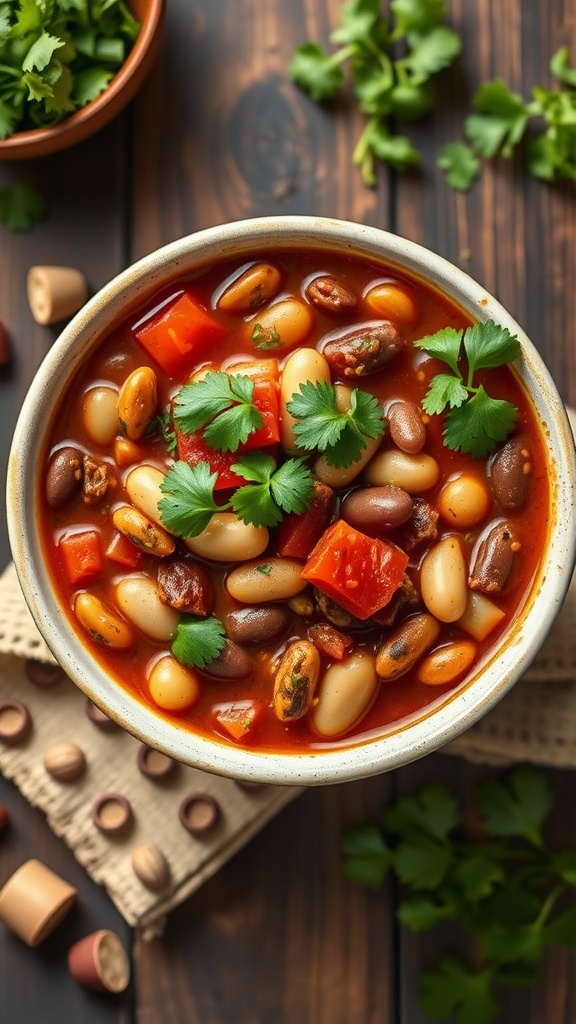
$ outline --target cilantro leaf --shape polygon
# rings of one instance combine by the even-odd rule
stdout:
[[[445,362],[452,370],[454,374],[459,375],[458,362],[461,346],[462,332],[451,327],[447,327],[440,330],[433,335],[428,335],[414,342],[415,347],[424,349],[428,354]]]
[[[509,330],[491,321],[487,321],[481,324],[475,324],[468,328],[464,334],[463,342],[470,373],[480,369],[495,368],[512,362],[520,356],[521,350],[517,337],[510,334]]]
[[[247,377],[239,374],[233,376],[221,371],[209,371],[204,378],[184,386],[178,394],[174,402],[173,413],[175,424],[185,433],[192,434],[199,428],[204,427],[204,436],[207,443],[217,450],[234,452],[263,422],[261,414],[252,401],[254,382]]]
[[[492,972],[488,969],[478,972],[469,969],[460,961],[453,957],[444,957],[437,970],[425,972],[422,976],[422,993],[419,1004],[425,1014],[438,1021],[453,1016],[459,1024],[485,1024],[495,1016],[499,1007],[491,992],[492,980]]]
[[[395,853],[394,867],[400,881],[419,891],[434,891],[445,878],[454,865],[454,855],[450,845],[436,840],[426,834],[410,836],[398,844]]]
[[[351,881],[376,889],[381,885],[392,863],[392,854],[385,842],[380,830],[374,824],[365,824],[346,830],[342,838],[341,847],[343,858],[343,867],[344,875]]]
[[[486,780],[478,786],[476,798],[488,835],[503,837],[520,836],[536,846],[541,845],[541,826],[551,807],[552,800],[549,786],[542,775],[529,767],[519,767],[511,772],[506,781],[500,781],[496,779]]]
[[[44,217],[46,209],[45,199],[33,186],[21,184],[0,189],[0,222],[11,230],[19,232],[30,230],[32,226]]]
[[[377,438],[384,433],[384,417],[382,409],[374,396],[369,393],[355,389],[351,392],[350,407],[346,412],[341,412],[337,407],[335,387],[325,382],[306,382],[300,386],[299,391],[293,394],[287,405],[288,412],[295,418],[294,434],[297,446],[307,451],[319,450],[324,453],[328,463],[335,467],[347,467],[359,459],[366,446],[365,437]]]
[[[23,70],[28,72],[44,70],[49,63],[55,51],[64,45],[64,40],[52,35],[45,30],[34,42],[30,48],[22,64]]]
[[[432,380],[422,404],[424,411],[430,415],[440,414],[447,405],[451,408],[460,407],[468,398],[468,392],[459,378],[448,374],[436,374]]]
[[[310,471],[300,459],[289,459],[278,468],[272,456],[261,453],[253,452],[244,455],[231,467],[234,472],[252,482],[238,488],[234,493],[230,502],[232,508],[243,522],[259,526],[273,527],[282,520],[282,512],[304,512],[312,499],[313,483]]]
[[[465,122],[465,136],[483,156],[491,157],[501,150],[504,156],[510,156],[514,147],[523,137],[529,117],[529,111],[520,96],[510,90],[504,81],[497,79],[481,86],[473,98],[473,104],[479,114],[469,116]]]
[[[446,14],[446,5],[445,0],[391,0],[390,7],[395,19],[395,36],[401,37],[414,33],[419,35],[425,33],[442,21]]]
[[[296,85],[308,93],[314,101],[319,103],[333,98],[338,92],[342,85],[344,77],[340,62],[327,54],[321,46],[313,42],[308,42],[299,46],[295,52],[289,64],[288,71]]]
[[[443,841],[455,827],[458,821],[458,805],[452,794],[443,784],[432,783],[424,786],[417,794],[400,797],[395,804],[384,812],[383,819],[387,828],[402,836],[410,836],[415,832],[420,835],[426,835]]]
[[[363,44],[366,38],[374,38],[375,31],[381,29],[383,20],[380,16],[380,0],[347,0],[340,8],[340,26],[332,32],[330,38],[332,42],[348,44]]]
[[[435,74],[452,64],[461,51],[462,47],[461,39],[454,30],[445,25],[437,25],[421,35],[413,38],[411,51],[401,64],[411,72],[411,80],[416,85],[422,84]]]
[[[182,537],[195,537],[207,527],[214,513],[223,509],[214,502],[213,491],[217,476],[216,472],[211,474],[209,464],[200,461],[193,467],[182,461],[178,461],[169,469],[160,486],[161,491],[165,495],[158,503],[161,521],[168,530]]]
[[[439,904],[429,895],[419,894],[401,902],[398,908],[397,916],[399,921],[406,927],[413,931],[423,931],[431,928],[442,921],[457,916],[457,908],[449,904]]]
[[[444,143],[437,160],[437,165],[445,173],[447,182],[451,188],[457,191],[466,191],[474,184],[480,173],[481,167],[480,162],[470,147],[458,142]]]
[[[201,618],[182,614],[181,620],[177,627],[172,641],[171,648],[174,657],[183,664],[189,667],[196,667],[201,669],[216,659],[221,653],[224,647],[226,639],[226,633],[223,623],[215,617]]]
[[[478,458],[494,451],[498,442],[506,439],[513,430],[518,414],[517,408],[507,401],[490,398],[481,384],[465,403],[450,410],[446,416],[443,438],[446,445],[453,450],[458,450]]]
[[[557,51],[550,60],[550,70],[555,77],[564,84],[572,88],[576,88],[576,68],[571,65],[568,46],[564,46]]]

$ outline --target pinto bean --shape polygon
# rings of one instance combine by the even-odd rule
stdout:
[[[130,625],[106,604],[93,594],[84,592],[77,595],[74,606],[74,611],[80,623],[93,639],[102,645],[117,649],[127,649],[134,643],[134,634]]]
[[[83,455],[78,449],[71,446],[66,446],[53,453],[49,460],[46,479],[46,499],[49,506],[54,509],[60,508],[71,500],[80,491],[84,474],[83,461]]]
[[[251,672],[254,666],[252,656],[242,647],[230,639],[226,639],[222,651],[218,657],[204,667],[203,671],[210,676],[221,679],[238,679],[243,678]]]
[[[159,526],[163,526],[158,508],[158,503],[164,496],[160,488],[161,484],[165,478],[165,474],[155,467],[147,464],[141,464],[136,467],[128,474],[125,484],[127,493],[131,501],[140,511]]]
[[[247,268],[224,289],[217,302],[217,307],[228,312],[248,312],[257,308],[277,294],[281,284],[281,275],[279,270],[271,264],[263,262],[258,262]]]
[[[323,313],[334,316],[341,316],[353,311],[357,304],[356,296],[346,285],[331,275],[322,275],[313,279],[307,286],[305,290],[305,295],[309,302]]]
[[[401,352],[404,346],[404,342],[396,326],[387,320],[373,320],[360,325],[330,333],[322,339],[321,350],[335,373],[346,378],[364,376],[379,370]]]
[[[435,642],[440,632],[440,624],[431,614],[422,613],[406,619],[384,643],[377,652],[376,663],[376,672],[381,679],[392,680],[408,672]]]
[[[416,404],[407,400],[398,399],[391,402],[386,410],[386,416],[389,425],[390,435],[397,448],[408,454],[416,454],[422,450],[426,441],[426,432],[420,409]]]
[[[493,458],[490,469],[490,482],[493,495],[500,506],[507,511],[518,511],[524,507],[528,497],[532,468],[530,451],[525,440],[520,437],[516,437],[507,442]]]
[[[252,320],[247,323],[248,335],[255,348],[259,350],[278,350],[284,352],[295,347],[304,341],[312,329],[313,317],[309,306],[301,300],[294,297],[289,296],[266,307]]]
[[[401,488],[391,485],[381,487],[359,488],[347,495],[341,505],[340,513],[342,518],[351,525],[360,530],[390,530],[407,521],[413,513],[413,501],[409,494]]]
[[[138,440],[143,436],[156,413],[158,402],[158,383],[156,373],[151,367],[141,366],[134,370],[125,380],[118,397],[118,415],[122,431],[129,440]]]
[[[490,503],[490,499],[487,486],[482,478],[472,473],[459,473],[446,481],[442,488],[438,497],[438,505],[440,513],[445,521],[458,528],[466,528],[477,524],[487,514]]]
[[[134,507],[126,505],[116,509],[112,516],[113,524],[117,530],[137,547],[148,553],[162,558],[172,554],[175,549],[175,542],[172,536]]]
[[[228,614],[225,621],[226,631],[230,639],[238,643],[255,643],[260,644],[274,641],[280,638],[288,629],[292,618],[290,609],[284,605],[272,605],[270,606],[258,606],[248,607],[233,611]]]
[[[274,683],[273,704],[275,715],[281,721],[294,721],[303,717],[310,710],[320,671],[320,655],[315,646],[307,640],[296,640],[289,645],[276,671]]]
[[[491,524],[481,534],[472,552],[468,585],[473,590],[477,590],[487,593],[497,593],[503,589],[509,577],[514,560],[514,556],[520,546],[512,526],[507,520],[501,520]]]
[[[425,685],[432,686],[440,686],[452,683],[463,677],[471,666],[476,656],[476,645],[467,640],[457,640],[429,652],[420,664],[417,672],[418,680]]]
[[[166,655],[154,663],[148,678],[148,683],[151,697],[158,706],[167,710],[182,710],[195,704],[200,695],[200,684],[197,674],[191,669],[183,665],[171,655]]]
[[[200,617],[207,617],[212,611],[214,600],[214,588],[211,578],[201,565],[192,558],[183,557],[162,561],[158,568],[157,578],[159,595],[161,600],[172,607]]]
[[[388,318],[395,322],[403,325],[410,326],[415,323],[419,315],[419,309],[413,296],[406,286],[393,281],[383,281],[371,287],[365,295],[366,303],[375,315]]]

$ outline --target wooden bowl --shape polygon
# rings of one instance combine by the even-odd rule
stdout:
[[[141,24],[140,32],[126,60],[107,88],[95,99],[57,124],[49,127],[17,132],[0,142],[0,160],[18,160],[45,156],[79,143],[105,126],[122,110],[135,95],[151,68],[158,51],[165,5],[165,0],[128,0],[128,7]]]

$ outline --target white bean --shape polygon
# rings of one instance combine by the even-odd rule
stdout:
[[[358,650],[353,654],[328,668],[322,679],[318,693],[318,700],[312,715],[312,726],[322,736],[328,738],[336,737],[345,733],[364,715],[373,699],[378,683],[373,656],[368,651]]]
[[[283,600],[293,597],[304,589],[306,582],[301,575],[304,563],[292,558],[284,558],[276,556],[268,559],[260,559],[235,568],[229,574],[226,581],[226,588],[232,597],[246,604],[257,604],[268,601]]]
[[[490,499],[487,484],[478,476],[468,473],[462,473],[447,480],[443,486],[438,497],[438,508],[445,521],[458,528],[465,528],[475,525],[486,516],[490,505]]]
[[[257,557],[266,549],[269,539],[268,530],[264,527],[257,527],[243,522],[233,513],[222,512],[214,514],[205,530],[196,536],[183,539],[187,548],[197,555],[214,561],[227,562],[245,561]]]
[[[468,598],[467,569],[460,541],[456,536],[447,536],[432,547],[424,557],[420,572],[420,587],[423,600],[430,613],[442,622],[454,622],[464,614]]]
[[[123,614],[134,626],[151,639],[164,642],[168,641],[176,629],[180,621],[180,614],[174,609],[164,604],[159,597],[157,586],[153,580],[148,577],[137,575],[133,575],[122,578],[116,586],[116,601]]]
[[[84,427],[88,436],[93,443],[101,445],[108,445],[119,431],[120,427],[117,408],[118,400],[118,391],[110,386],[98,385],[85,392],[82,405],[82,418]]]
[[[365,476],[368,483],[377,486],[382,486],[390,484],[401,487],[410,494],[416,494],[434,487],[438,481],[440,474],[439,465],[433,457],[425,453],[410,454],[394,449],[386,449],[374,457],[367,468]]]
[[[200,685],[198,677],[194,671],[186,667],[170,654],[159,659],[153,666],[149,674],[148,681],[150,694],[155,703],[160,707],[167,710],[182,710],[191,706],[196,702],[200,695]]]
[[[133,504],[151,520],[165,529],[158,510],[158,503],[163,496],[160,486],[166,475],[152,465],[140,465],[133,469],[126,478],[126,490]]]
[[[280,384],[280,419],[281,441],[285,451],[292,452],[296,447],[294,431],[295,419],[288,411],[286,407],[291,400],[294,394],[299,392],[301,384],[309,382],[314,384],[320,382],[330,383],[331,377],[329,364],[325,357],[315,349],[309,348],[302,348],[291,354],[285,364],[282,372]]]

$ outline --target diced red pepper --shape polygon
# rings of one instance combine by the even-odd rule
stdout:
[[[209,354],[215,343],[219,342],[225,335],[225,328],[193,297],[189,293],[185,292],[174,301],[134,332],[136,339],[156,363],[169,375],[175,375],[182,372],[188,366]]]
[[[139,551],[129,539],[116,531],[107,548],[105,553],[108,558],[123,567],[130,568],[136,568],[141,559],[141,555]]]
[[[315,479],[313,486],[313,497],[310,507],[302,514],[292,513],[288,514],[278,528],[276,545],[279,556],[292,557],[305,560],[314,546],[318,542],[328,523],[334,506],[334,492],[329,486]]]
[[[365,620],[387,604],[401,584],[409,559],[407,554],[395,545],[382,539],[369,537],[353,528],[341,519],[326,530],[312,552],[302,571],[302,577],[311,582],[330,598],[361,620]]]
[[[236,487],[245,482],[243,478],[232,472],[230,467],[237,462],[240,455],[246,452],[268,447],[278,443],[280,438],[278,388],[276,381],[269,377],[262,377],[254,382],[252,402],[262,415],[263,424],[248,437],[247,441],[239,446],[236,452],[220,452],[214,449],[205,441],[202,428],[190,436],[175,428],[179,458],[193,466],[202,461],[207,462],[213,472],[218,472],[218,479],[215,485],[216,489]]]
[[[61,553],[67,578],[72,585],[91,579],[101,574],[103,570],[103,563],[100,536],[96,530],[86,530],[80,532],[65,534],[59,541],[59,549]]]
[[[241,700],[218,705],[215,709],[215,720],[225,730],[229,737],[238,742],[246,740],[254,730],[263,713],[263,705],[258,700]]]

